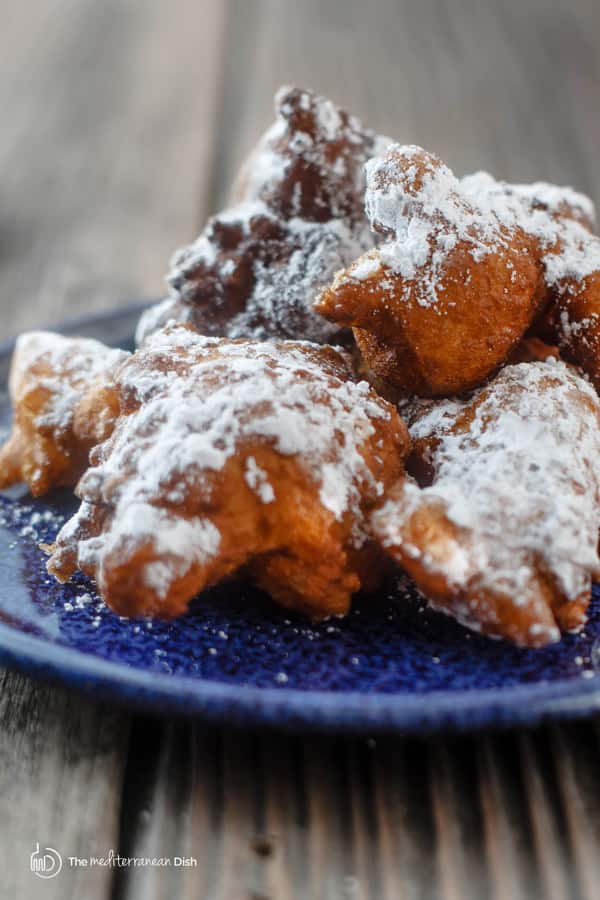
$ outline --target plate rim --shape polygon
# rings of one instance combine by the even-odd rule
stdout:
[[[600,711],[600,677],[580,681],[572,679],[473,691],[434,691],[411,695],[403,692],[375,693],[305,690],[232,684],[211,680],[164,673],[107,660],[15,629],[5,623],[0,623],[0,663],[42,680],[58,683],[103,700],[115,701],[119,705],[155,713],[197,718],[240,726],[267,726],[290,731],[322,731],[353,734],[398,733],[421,735],[538,725],[548,720],[581,718]]]
[[[362,734],[399,732],[414,735],[538,725],[549,720],[584,718],[600,711],[600,673],[589,679],[566,679],[459,692],[440,690],[415,694],[396,692],[323,691],[241,685],[159,672],[105,659],[45,639],[0,622],[0,664],[41,680],[63,685],[101,700],[153,713],[192,717],[239,726],[270,726],[277,729]],[[40,329],[68,333],[78,328],[134,315],[156,301],[147,300],[72,318]],[[0,341],[0,357],[12,353],[17,337]]]

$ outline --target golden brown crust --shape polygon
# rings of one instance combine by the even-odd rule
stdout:
[[[576,630],[584,624],[591,596],[591,585],[574,598],[566,598],[559,591],[554,580],[549,578],[541,559],[514,557],[513,564],[526,566],[529,570],[527,587],[520,595],[521,604],[517,605],[512,589],[503,590],[491,587],[486,582],[486,573],[481,571],[476,544],[472,534],[460,528],[447,516],[443,505],[423,500],[402,528],[401,540],[387,548],[392,556],[414,580],[433,607],[451,615],[467,626],[490,636],[500,637],[522,646],[541,647],[559,638],[560,633]],[[471,573],[464,587],[457,587],[448,576],[457,555],[462,556]],[[389,496],[389,500],[403,506],[407,503],[403,494],[410,482],[399,485]],[[424,555],[415,555],[415,548],[422,548]]]
[[[472,628],[527,646],[541,646],[559,639],[560,633],[582,626],[591,594],[591,580],[600,573],[597,545],[600,514],[600,480],[597,463],[600,452],[600,402],[590,385],[563,363],[551,360],[506,366],[497,377],[468,400],[416,404],[411,419],[412,451],[405,466],[417,481],[404,479],[390,491],[383,506],[373,517],[374,529],[386,551],[404,567],[431,602]]]
[[[275,100],[276,124],[264,135],[239,172],[232,190],[232,201],[236,203],[260,200],[284,222],[296,218],[318,222],[341,219],[352,224],[364,222],[364,182],[362,168],[367,159],[379,152],[387,141],[368,129],[354,116],[325,98],[299,87],[284,87],[278,91]],[[275,161],[276,171],[269,170],[265,160],[267,156]]]
[[[242,168],[233,191],[232,205],[211,218],[197,241],[174,255],[169,276],[170,298],[143,317],[138,332],[138,341],[171,320],[190,323],[203,334],[236,338],[292,338],[328,342],[344,339],[339,330],[317,315],[311,305],[317,291],[329,282],[337,270],[374,244],[364,213],[364,162],[381,150],[384,140],[327,99],[300,88],[282,88],[276,95],[276,119]]]
[[[527,185],[514,185],[498,182],[483,172],[462,179],[462,187],[475,202],[486,204],[512,216],[535,242],[539,265],[544,275],[545,297],[540,307],[540,313],[532,324],[531,333],[552,344],[558,344],[563,357],[578,364],[600,390],[600,239],[594,234],[595,210],[589,198],[572,190],[542,183]]]
[[[526,335],[526,337],[519,343],[510,356],[507,361],[508,364],[517,364],[523,362],[533,362],[538,361],[543,362],[549,359],[558,359],[560,356],[559,348],[555,345],[547,342],[540,337],[531,335]]]
[[[367,208],[370,196],[372,226],[385,233],[388,241],[365,255],[337,275],[332,285],[323,291],[315,306],[321,314],[341,325],[353,325],[355,337],[369,369],[401,392],[426,396],[446,396],[476,387],[501,366],[535,317],[546,292],[533,240],[520,229],[507,227],[491,216],[481,213],[461,194],[458,181],[439,159],[417,148],[400,148],[395,146],[371,169],[367,192]],[[439,206],[431,207],[428,192]]]
[[[566,278],[559,283],[554,292],[554,302],[544,324],[542,333],[552,330],[564,358],[578,365],[588,375],[598,391],[600,391],[600,250],[598,256],[599,268],[583,278]]]
[[[373,229],[384,235],[384,242],[338,274],[316,303],[316,310],[337,324],[352,326],[368,372],[403,395],[447,396],[477,387],[511,358],[525,332],[558,346],[566,359],[576,362],[600,389],[600,239],[592,233],[595,219],[592,202],[571,189],[544,184],[514,185],[498,182],[484,172],[457,180],[438,158],[419,148],[393,145],[381,159],[369,162],[366,205]]]
[[[372,581],[378,552],[369,542],[365,516],[389,485],[400,477],[409,442],[406,429],[394,409],[364,384],[353,383],[351,359],[331,348],[287,342],[257,343],[204,338],[181,326],[156,334],[121,368],[114,388],[120,411],[112,436],[92,451],[90,468],[78,486],[81,510],[60,532],[48,569],[60,579],[67,579],[77,567],[94,578],[105,601],[121,614],[180,615],[197,591],[241,570],[247,573],[281,603],[317,617],[345,613],[368,567]]]
[[[47,332],[31,332],[22,335],[18,340],[11,365],[10,390],[14,413],[14,420],[10,436],[0,451],[0,487],[4,488],[20,481],[27,483],[33,496],[40,496],[56,486],[74,485],[85,469],[91,447],[110,432],[109,408],[103,407],[101,416],[83,417],[77,413],[88,390],[106,379],[110,371],[128,356],[125,352],[108,348],[96,341],[80,338],[69,338]]]

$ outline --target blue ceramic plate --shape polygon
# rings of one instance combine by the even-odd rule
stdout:
[[[595,598],[586,632],[564,638],[561,644],[542,651],[522,650],[471,634],[446,617],[427,610],[407,581],[399,580],[378,595],[358,598],[348,619],[315,625],[280,609],[246,583],[232,583],[199,596],[189,614],[174,623],[119,619],[97,597],[93,583],[80,575],[63,587],[47,576],[38,542],[50,541],[76,504],[70,492],[62,492],[34,502],[22,488],[0,495],[0,662],[42,678],[59,681],[111,700],[164,713],[177,713],[249,725],[372,733],[380,731],[424,732],[535,723],[550,718],[585,716],[600,708],[600,588]],[[128,347],[141,306],[67,325],[62,331],[95,337],[112,345]],[[11,420],[5,385],[12,345],[0,348],[0,430],[5,433]]]

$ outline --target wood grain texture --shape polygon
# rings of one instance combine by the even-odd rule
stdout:
[[[94,705],[62,690],[37,685],[13,674],[2,674],[0,681],[0,822],[0,898],[8,900],[19,898],[42,898],[99,900],[110,895],[112,871],[105,867],[67,870],[66,856],[102,856],[119,845],[119,817],[128,729],[128,717]],[[30,871],[30,856],[38,842],[42,848],[50,846],[63,855],[65,868],[54,880],[40,881]]]
[[[528,821],[515,751],[514,739],[510,735],[502,738],[485,737],[479,742],[478,749],[480,796],[484,819],[485,847],[495,894],[498,900],[544,900],[545,896],[536,872],[530,823]]]
[[[3,9],[0,63],[0,301],[6,333],[160,292],[171,249],[195,236],[208,212],[224,203],[233,172],[271,117],[272,95],[281,82],[304,84],[332,96],[381,132],[437,150],[459,172],[488,167],[506,179],[568,182],[600,199],[599,173],[600,5],[593,0],[370,0],[169,0],[34,0]],[[10,674],[0,686],[0,898],[23,898],[271,900],[559,900],[596,898],[600,881],[600,747],[597,731],[589,724],[514,735],[429,740],[336,740],[246,733],[126,716]],[[33,881],[27,860],[36,839],[81,855],[113,847],[128,856],[194,856],[195,868],[94,869],[45,883]]]
[[[3,11],[0,92],[3,125],[0,140],[0,296],[4,335],[163,291],[162,278],[170,251],[192,236],[206,212],[216,133],[213,124],[219,81],[215,74],[223,32],[223,7],[218,1],[201,5],[189,0],[118,0],[99,4],[86,0],[39,0]],[[108,868],[64,872],[52,882],[37,881],[29,870],[29,856],[37,839],[67,854],[95,855],[120,846],[121,777],[126,764],[128,720],[61,691],[54,692],[14,675],[3,679],[1,692],[0,791],[1,897],[84,897],[88,900],[110,896],[115,874]]]
[[[378,842],[380,877],[383,897],[404,900],[427,900],[441,897],[439,886],[439,854],[436,833],[437,824],[433,807],[433,789],[430,777],[430,763],[431,753],[444,746],[433,743],[429,749],[420,742],[396,740],[371,741],[371,763]]]
[[[590,900],[597,897],[600,878],[600,782],[598,775],[599,746],[596,733],[590,728],[579,724],[554,729],[551,736],[556,776],[569,836],[569,841],[575,864],[580,894],[583,900]]]
[[[144,297],[160,296],[164,290],[163,278],[171,251],[194,235],[200,218],[205,215],[215,137],[213,122],[219,82],[215,76],[223,32],[223,5],[219,2],[140,0],[36,0],[20,7],[11,3],[0,56],[0,107],[3,116],[0,149],[0,296],[5,334]]]
[[[471,741],[446,741],[433,743],[430,747],[430,761],[429,778],[431,783],[432,805],[436,831],[435,843],[441,896],[450,900],[481,897],[489,893],[488,874],[482,838],[482,815],[477,799],[478,787],[476,761],[473,745]],[[470,802],[464,802],[466,798],[470,798]]]
[[[459,172],[488,168],[500,177],[516,181],[546,180],[572,184],[600,201],[597,149],[600,139],[600,118],[597,113],[600,78],[600,6],[592,0],[525,0],[516,4],[510,0],[375,0],[369,4],[358,0],[305,0],[301,3],[277,0],[232,0],[233,17],[227,32],[228,65],[221,124],[226,141],[219,165],[219,200],[225,197],[230,173],[270,119],[273,92],[282,82],[311,86],[345,104],[371,126],[402,141],[418,143],[438,153]]]
[[[539,884],[542,896],[547,900],[557,900],[576,895],[576,875],[566,839],[566,827],[551,767],[552,763],[549,743],[539,732],[519,735],[520,773],[524,786],[532,837],[539,868]]]
[[[137,783],[126,795],[128,825],[124,852],[134,855],[194,855],[198,866],[183,870],[128,870],[119,882],[116,898],[206,897],[212,900],[411,900],[546,900],[595,897],[598,847],[598,776],[581,764],[581,755],[597,765],[597,746],[593,725],[577,726],[580,750],[570,743],[570,727],[524,734],[423,741],[381,738],[376,741],[321,739],[222,731],[182,725],[145,725],[135,752]]]

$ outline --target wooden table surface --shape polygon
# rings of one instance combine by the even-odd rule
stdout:
[[[0,299],[5,334],[162,293],[167,259],[174,248],[194,237],[209,212],[219,207],[236,166],[271,117],[272,93],[280,83],[307,84],[347,105],[377,129],[436,150],[458,171],[487,168],[510,180],[546,179],[571,184],[600,199],[600,5],[596,0],[362,0],[32,0],[16,3],[3,2],[0,29]],[[594,898],[600,897],[600,729],[592,722],[519,733],[416,740],[341,740],[244,733],[135,716],[10,673],[0,673],[0,898],[100,900],[202,898],[225,900],[360,900]],[[37,841],[73,856],[105,855],[110,848],[127,856],[195,856],[196,868],[73,868],[46,882],[31,874],[28,859]]]

